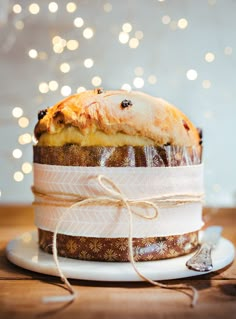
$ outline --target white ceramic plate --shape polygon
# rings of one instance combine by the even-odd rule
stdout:
[[[65,276],[68,278],[99,281],[143,281],[135,272],[130,263],[126,262],[105,262],[83,261],[67,258],[59,257],[60,266]],[[52,255],[45,253],[38,248],[37,237],[37,231],[25,233],[9,242],[6,249],[7,257],[11,262],[23,268],[40,273],[51,275],[58,276]],[[181,278],[201,275],[210,272],[199,272],[188,269],[185,264],[191,255],[176,258],[157,261],[143,262],[137,262],[136,264],[140,272],[144,275],[153,280],[165,280]],[[230,264],[234,260],[235,249],[232,243],[228,240],[221,237],[216,249],[212,252],[213,266],[212,272],[221,269]]]

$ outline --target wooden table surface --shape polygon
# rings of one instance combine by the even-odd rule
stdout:
[[[190,284],[197,288],[199,295],[198,303],[195,308],[189,307],[190,299],[182,292],[158,288],[146,283],[116,283],[70,280],[79,297],[71,304],[42,304],[42,296],[58,295],[67,294],[58,278],[25,270],[10,263],[7,259],[5,253],[5,247],[11,239],[35,228],[33,220],[33,208],[29,206],[17,206],[0,206],[0,318],[80,318],[84,319],[91,318],[186,318],[225,318],[229,319],[236,318],[236,262],[219,271],[195,277],[178,280],[167,281],[164,283],[181,283]],[[212,208],[204,208],[204,219],[207,225],[215,224],[223,226],[223,236],[228,239],[236,245],[236,208],[226,208],[222,209]]]

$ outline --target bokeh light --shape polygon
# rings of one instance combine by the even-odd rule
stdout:
[[[171,22],[171,18],[167,15],[166,15],[162,17],[162,23],[166,25],[170,23]]]
[[[66,85],[64,86],[62,86],[61,91],[61,95],[64,96],[69,96],[71,94],[72,90],[70,86]]]
[[[52,13],[54,13],[58,11],[58,4],[55,2],[50,2],[48,5],[48,10]]]
[[[20,135],[18,139],[19,144],[23,145],[31,143],[32,139],[32,135],[28,133],[26,133],[21,135]]]
[[[205,54],[205,60],[210,63],[214,61],[215,59],[215,55],[211,52],[209,52]]]
[[[61,37],[57,35],[52,38],[53,50],[54,52],[59,54],[63,52],[64,51],[64,47],[66,47],[67,43],[67,41]]]
[[[18,14],[22,12],[22,8],[20,4],[17,4],[13,5],[12,11],[16,14]]]
[[[87,68],[89,68],[93,67],[94,63],[93,59],[89,58],[88,58],[84,60],[84,66]]]
[[[24,28],[24,22],[21,20],[17,20],[17,22],[16,20],[14,24],[16,29],[19,30],[23,30]]]
[[[142,88],[144,86],[144,82],[143,78],[139,77],[135,77],[137,78],[134,78],[133,83],[134,87],[138,88]]]
[[[40,12],[40,8],[38,4],[37,3],[34,3],[30,4],[28,8],[30,13],[34,15],[38,14]]]
[[[137,48],[139,45],[139,40],[136,38],[131,38],[129,41],[129,47],[133,49]]]
[[[125,23],[122,25],[122,29],[124,33],[125,32],[128,33],[132,31],[132,25],[129,23]]]
[[[56,91],[57,90],[59,85],[57,81],[53,80],[49,82],[48,85],[49,89],[52,91]]]
[[[153,85],[156,84],[157,80],[156,76],[154,75],[150,75],[148,78],[148,82]]]
[[[143,39],[144,35],[143,31],[136,31],[135,33],[135,37],[139,40]]]
[[[24,178],[24,176],[22,172],[18,171],[16,172],[15,172],[13,177],[16,182],[21,182]]]
[[[81,86],[77,88],[77,93],[80,93],[86,91],[86,88],[82,86]]]
[[[232,47],[227,46],[227,47],[224,48],[224,54],[227,55],[231,55],[233,51]]]
[[[48,58],[48,54],[44,51],[39,51],[38,54],[38,59],[41,60],[47,60]]]
[[[32,167],[31,163],[27,162],[24,162],[22,165],[22,171],[23,173],[28,174],[32,172]]]
[[[91,80],[92,85],[96,86],[96,87],[101,85],[102,84],[102,80],[99,76],[95,76],[92,78],[92,82]]]
[[[180,19],[179,19],[177,24],[180,29],[184,29],[187,28],[188,24],[188,21],[186,19],[182,18]]]
[[[138,76],[142,76],[144,73],[144,69],[141,67],[136,67],[134,70],[135,75]]]
[[[44,94],[48,93],[49,89],[49,87],[47,83],[45,82],[41,82],[39,85],[38,90],[39,88],[39,92]]]
[[[132,89],[130,84],[126,83],[124,83],[121,88],[122,90],[131,91]]]
[[[60,66],[60,71],[63,73],[68,73],[70,70],[70,65],[67,63],[62,63]]]
[[[18,118],[22,116],[23,114],[23,109],[20,107],[14,107],[12,111],[12,113],[13,117]]]
[[[53,46],[53,50],[54,52],[59,54],[63,52],[64,51],[64,47],[60,44],[58,43]]]
[[[84,38],[89,39],[90,39],[94,36],[94,32],[91,28],[87,27],[89,28],[84,29],[83,34]]]
[[[191,69],[187,71],[186,74],[187,79],[193,81],[191,80],[196,80],[198,76],[198,74],[196,70],[192,69]]]
[[[76,3],[72,2],[68,2],[70,3],[67,3],[66,8],[67,12],[72,13],[76,11],[77,7]]]
[[[79,42],[76,40],[70,39],[72,40],[67,41],[66,45],[67,49],[73,51],[77,49],[78,49],[79,45]]]
[[[103,7],[104,11],[107,13],[111,12],[112,10],[112,4],[110,3],[105,3]]]
[[[22,156],[22,151],[19,149],[14,149],[12,153],[13,157],[17,159],[21,158]]]
[[[173,31],[177,30],[178,26],[178,22],[174,20],[172,20],[169,24],[170,29]]]
[[[84,20],[80,17],[78,17],[74,19],[74,23],[73,21],[75,27],[80,28],[84,25]]]
[[[203,80],[202,85],[203,88],[208,89],[211,87],[211,81],[207,80]]]
[[[28,52],[29,57],[33,59],[37,58],[38,57],[38,53],[37,50],[33,49],[30,49]]]
[[[20,119],[19,117],[18,124],[21,128],[25,128],[28,127],[29,123],[29,119],[25,117],[21,117]]]
[[[120,43],[124,44],[128,42],[129,40],[129,34],[125,32],[120,32],[119,35],[119,39]]]

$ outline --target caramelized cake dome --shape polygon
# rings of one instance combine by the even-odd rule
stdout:
[[[52,107],[39,112],[39,119],[35,129],[35,135],[38,140],[38,145],[45,146],[60,146],[73,143],[83,146],[118,146],[131,145],[135,146],[156,145],[169,145],[188,146],[199,145],[200,140],[198,131],[186,116],[178,109],[162,99],[150,96],[141,92],[133,91],[129,92],[123,91],[103,91],[99,94],[99,90],[87,91],[70,96]]]

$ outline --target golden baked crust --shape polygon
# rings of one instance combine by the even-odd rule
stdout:
[[[198,131],[188,118],[178,109],[162,99],[153,97],[143,93],[135,91],[103,91],[95,90],[93,91],[88,91],[73,95],[61,101],[41,114],[40,118],[35,128],[35,135],[38,140],[38,145],[60,146],[71,143],[86,146],[98,145],[101,146],[116,146],[131,145],[135,146],[150,145],[164,145],[169,144],[183,146],[191,146],[200,144],[200,139]]]

